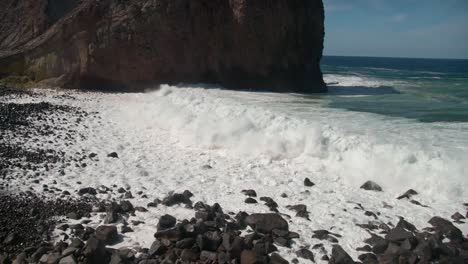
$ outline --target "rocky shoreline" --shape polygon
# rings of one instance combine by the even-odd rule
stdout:
[[[98,158],[97,154],[83,151],[72,156],[37,144],[36,149],[24,149],[22,142],[45,136],[52,142],[72,145],[87,134],[75,128],[85,119],[93,115],[75,107],[58,106],[47,102],[38,102],[18,103],[0,101],[1,136],[0,141],[0,263],[58,263],[62,264],[85,263],[240,263],[307,263],[314,262],[343,263],[465,263],[468,259],[468,238],[452,223],[463,223],[468,215],[457,212],[451,216],[433,216],[425,228],[419,230],[405,218],[393,223],[381,219],[378,211],[365,209],[366,205],[356,203],[354,209],[374,220],[355,224],[369,234],[363,247],[355,247],[360,253],[358,259],[354,259],[342,248],[341,239],[344,234],[334,230],[313,230],[313,238],[323,242],[312,244],[301,244],[302,230],[291,230],[290,223],[295,217],[307,221],[316,218],[315,209],[299,203],[285,205],[288,211],[284,210],[280,202],[272,197],[258,196],[259,190],[247,189],[240,191],[245,197],[245,204],[263,204],[270,212],[249,213],[242,211],[226,211],[218,203],[210,204],[202,202],[189,190],[182,192],[171,192],[163,197],[150,197],[142,190],[136,190],[129,186],[82,186],[78,189],[66,189],[42,182],[42,178],[49,170],[74,166],[86,166]],[[116,247],[125,235],[133,232],[134,227],[148,225],[154,234],[154,241],[150,246]],[[176,211],[182,208],[191,211],[192,217],[177,217],[170,213],[165,213],[158,218],[155,225],[132,219],[135,214],[149,214],[149,210]],[[35,97],[34,92],[7,87],[0,87],[0,97]],[[416,206],[430,206],[417,201],[417,191],[410,190],[395,199],[406,200]],[[383,192],[382,188],[373,182],[365,182],[362,187],[362,192]],[[19,179],[32,186],[26,191],[8,183],[13,179]],[[306,177],[303,182],[304,188],[316,188],[318,184]],[[287,260],[283,255],[284,249],[293,249],[295,258]],[[133,201],[142,197],[153,201],[144,206]],[[109,159],[119,159],[119,152],[108,153]],[[32,178],[21,170],[38,171]],[[328,243],[332,244],[331,250],[323,245]],[[287,198],[289,194],[283,193],[280,197]],[[67,113],[66,118],[60,113]]]

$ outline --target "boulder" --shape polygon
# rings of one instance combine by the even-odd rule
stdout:
[[[273,231],[271,230],[277,229],[284,230],[288,230],[288,225],[287,221],[283,219],[280,215],[272,213],[266,213],[264,214],[253,214],[246,217],[245,222],[248,225],[253,229],[259,232],[264,233],[269,233]]]
[[[360,188],[366,190],[372,191],[376,191],[381,192],[382,190],[382,188],[376,183],[372,181],[368,181],[364,183]]]
[[[103,225],[98,227],[97,227],[95,232],[96,238],[105,243],[106,244],[111,244],[115,243],[118,239],[118,235],[117,228],[116,226],[108,225]]]

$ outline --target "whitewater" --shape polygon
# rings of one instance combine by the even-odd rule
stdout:
[[[357,225],[376,221],[373,217],[365,214],[358,206],[379,214],[379,221],[395,223],[403,217],[421,229],[428,226],[427,222],[434,214],[447,217],[458,211],[464,212],[463,204],[468,200],[468,183],[466,167],[468,163],[468,124],[461,122],[448,123],[438,122],[426,123],[408,119],[330,107],[330,102],[336,98],[365,97],[367,92],[358,94],[343,92],[359,81],[373,83],[379,80],[362,76],[349,78],[345,75],[325,75],[326,82],[333,83],[329,94],[311,96],[227,90],[206,85],[163,85],[141,93],[103,93],[37,89],[38,97],[13,99],[9,101],[22,103],[42,101],[78,107],[90,113],[96,113],[97,117],[84,119],[78,128],[86,135],[71,146],[50,141],[47,137],[23,144],[33,146],[39,144],[71,155],[80,151],[97,153],[99,159],[85,167],[67,166],[62,177],[61,168],[52,168],[42,182],[50,184],[55,181],[60,188],[74,190],[87,186],[112,185],[130,187],[133,193],[143,191],[146,197],[138,196],[131,200],[135,206],[144,206],[155,198],[164,198],[169,191],[191,190],[195,200],[211,204],[217,202],[228,212],[269,212],[268,208],[262,204],[245,204],[242,189],[255,189],[259,196],[272,197],[279,205],[280,212],[295,215],[286,205],[305,204],[311,213],[311,221],[293,216],[290,220],[290,229],[302,235],[291,248],[280,248],[280,254],[291,261],[299,247],[323,243],[329,252],[333,243],[312,238],[313,230],[324,229],[343,235],[339,243],[356,259],[358,253],[355,248],[364,245],[363,240],[369,237],[369,233]],[[160,216],[169,213],[179,219],[189,219],[195,213],[190,209],[159,206],[146,213],[138,212],[128,220],[145,221],[144,225],[132,227],[135,232],[125,234],[123,241],[113,246],[149,247],[154,239],[153,235]],[[426,207],[395,198],[411,188],[419,192],[415,199]],[[365,191],[358,188],[367,180],[374,181],[383,187],[384,192]],[[32,185],[26,176],[14,184],[20,188],[35,188],[41,192],[41,186]],[[91,217],[90,227],[101,224],[101,215]],[[303,182],[306,177],[316,184],[312,187],[306,187]],[[118,152],[119,159],[106,157],[110,152]],[[468,225],[456,224],[466,234]]]

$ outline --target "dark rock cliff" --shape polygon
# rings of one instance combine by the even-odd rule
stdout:
[[[48,80],[57,85],[68,87],[106,89],[110,88],[133,89],[162,83],[199,82],[220,84],[228,88],[304,92],[326,91],[319,65],[323,49],[324,27],[324,12],[322,0],[135,0],[131,1],[113,0],[0,0],[0,76],[13,75],[26,75],[34,81]]]

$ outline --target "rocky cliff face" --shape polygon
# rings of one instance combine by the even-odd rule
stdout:
[[[326,90],[319,65],[323,49],[324,27],[324,13],[322,0],[135,0],[131,1],[109,0],[0,0],[0,75],[27,75],[35,81],[47,79],[53,80],[55,84],[68,87],[106,89],[111,88],[131,89],[162,83],[199,82],[219,84],[231,88],[305,92],[317,92]]]

